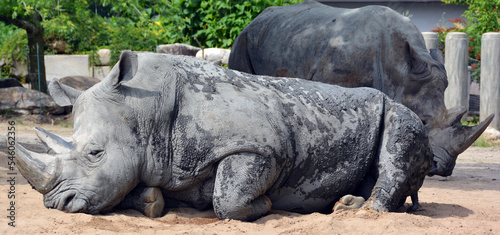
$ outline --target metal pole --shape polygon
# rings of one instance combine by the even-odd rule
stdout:
[[[42,106],[41,93],[41,89],[40,72],[40,63],[39,46],[37,42],[37,55],[38,73],[38,84],[39,94],[40,112],[40,123],[42,123]]]

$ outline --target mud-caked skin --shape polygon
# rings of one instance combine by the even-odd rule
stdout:
[[[348,87],[371,87],[381,91],[396,101],[401,103],[416,113],[426,126],[434,154],[434,165],[429,175],[451,176],[457,156],[471,145],[480,135],[492,120],[493,116],[486,118],[484,122],[474,127],[463,126],[460,120],[466,111],[465,106],[447,110],[444,103],[444,92],[448,84],[441,53],[435,49],[428,53],[420,30],[407,18],[389,8],[381,6],[370,6],[354,9],[333,8],[314,1],[308,1],[288,6],[267,8],[244,29],[234,42],[229,59],[229,68],[248,73],[284,77],[294,77]]]
[[[41,154],[28,151],[18,145],[16,161],[22,173],[39,192],[43,193],[45,206],[70,212],[101,213],[116,208],[134,208],[154,217],[162,213],[161,202],[166,208],[174,206],[191,206],[197,208],[212,208],[220,219],[254,220],[266,214],[271,208],[304,213],[331,210],[334,203],[347,194],[354,194],[368,200],[362,206],[381,211],[393,211],[402,205],[407,196],[416,195],[432,164],[432,155],[423,125],[416,115],[404,106],[393,101],[379,91],[369,88],[346,88],[293,78],[281,79],[247,74],[223,68],[195,58],[151,53],[136,53],[129,51],[122,53],[120,60],[105,80],[80,94],[54,80],[51,86],[51,94],[59,94],[53,98],[61,104],[73,104],[74,134],[68,140],[37,128],[38,135],[52,154]]]

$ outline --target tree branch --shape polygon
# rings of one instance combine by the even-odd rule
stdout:
[[[29,20],[19,19],[13,19],[9,17],[3,16],[5,15],[0,15],[0,21],[8,22],[14,25],[19,28],[24,29],[29,33],[33,33],[39,30],[39,29],[35,24],[30,22]],[[34,14],[29,17],[32,17],[35,22],[41,18],[39,14],[37,13],[32,13]]]

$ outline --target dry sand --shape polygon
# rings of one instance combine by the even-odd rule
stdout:
[[[150,219],[133,210],[119,211],[109,214],[101,215],[71,214],[52,209],[47,209],[43,206],[42,195],[31,188],[19,173],[15,178],[15,227],[9,226],[9,186],[8,163],[5,139],[0,137],[0,234],[7,234],[168,234],[378,234],[500,234],[500,147],[485,148],[471,147],[460,156],[453,175],[449,177],[428,177],[419,192],[421,207],[416,213],[410,214],[398,212],[388,213],[378,213],[361,210],[348,211],[325,214],[314,213],[305,215],[280,211],[273,211],[255,222],[244,222],[233,220],[218,220],[212,211],[199,211],[192,209],[173,209],[161,218]],[[32,124],[16,124],[16,140],[32,149],[40,149],[40,143],[36,140]],[[65,136],[70,136],[73,129],[58,126],[42,125],[47,130]],[[5,120],[0,122],[0,134],[5,136],[8,126]]]

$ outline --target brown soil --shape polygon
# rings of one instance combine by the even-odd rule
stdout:
[[[273,211],[255,222],[244,222],[233,220],[218,220],[212,211],[199,211],[192,209],[173,209],[161,218],[151,219],[134,210],[118,211],[104,215],[71,214],[52,209],[46,209],[43,204],[43,196],[31,188],[19,173],[15,176],[15,227],[9,226],[9,187],[9,173],[5,139],[0,136],[0,234],[125,234],[297,234],[500,234],[500,207],[498,203],[500,196],[500,147],[479,148],[471,147],[460,156],[453,175],[449,177],[428,177],[419,192],[421,207],[416,213],[410,214],[400,212],[388,213],[378,213],[362,210],[346,211],[329,214],[314,213],[305,215],[280,211]],[[29,120],[22,124],[16,123],[16,141],[25,145],[32,150],[42,149],[33,131],[34,124]],[[71,136],[72,128],[45,124],[41,127],[62,136]],[[0,124],[0,135],[4,136],[9,126],[4,119]]]

